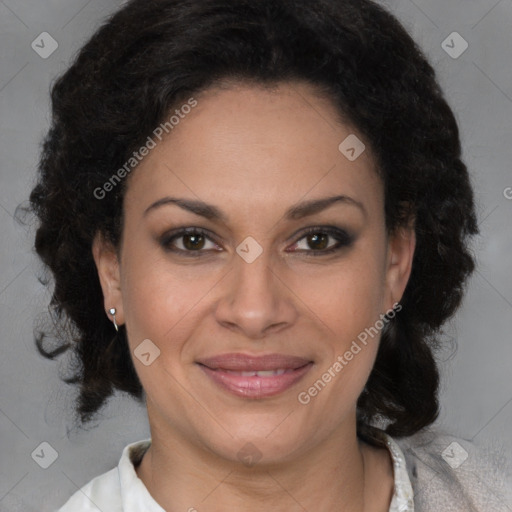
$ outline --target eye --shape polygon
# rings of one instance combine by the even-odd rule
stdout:
[[[208,235],[207,231],[200,228],[191,227],[168,233],[167,233],[161,238],[160,243],[165,250],[170,252],[181,253],[187,256],[192,256],[201,255],[199,253],[211,250],[217,251],[221,249]],[[207,246],[209,242],[210,247]]]
[[[343,230],[337,228],[327,227],[314,227],[307,230],[305,234],[298,241],[293,244],[291,252],[296,252],[297,250],[319,255],[324,254],[330,254],[350,245],[353,243],[353,237]]]
[[[334,253],[352,244],[354,238],[343,230],[338,228],[330,227],[314,227],[308,229],[299,240],[286,250],[289,252],[303,252],[312,255],[322,255]],[[222,249],[213,239],[209,234],[209,232],[201,228],[189,227],[171,231],[163,235],[160,240],[161,245],[165,251],[176,253],[186,256],[197,257],[202,255],[206,252],[216,251],[214,252],[222,251]]]

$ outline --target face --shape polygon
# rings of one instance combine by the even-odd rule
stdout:
[[[293,457],[353,429],[357,400],[373,367],[380,334],[369,336],[363,345],[364,329],[380,330],[382,315],[400,300],[408,279],[414,247],[414,232],[405,229],[390,237],[385,229],[383,188],[368,147],[357,159],[349,159],[339,149],[340,143],[358,131],[340,122],[330,101],[318,97],[308,84],[282,84],[273,91],[253,85],[235,85],[194,96],[198,103],[141,162],[129,179],[125,200],[123,235],[119,255],[97,237],[93,250],[105,297],[105,309],[117,307],[116,321],[126,326],[133,361],[145,391],[151,428],[172,438],[234,461],[246,443],[252,443],[264,461],[277,461]]]

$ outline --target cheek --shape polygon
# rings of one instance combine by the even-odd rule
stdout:
[[[333,421],[346,412],[347,405],[355,403],[364,386],[373,366],[378,348],[382,326],[380,316],[383,312],[385,273],[384,254],[377,244],[361,243],[351,255],[332,267],[329,272],[316,270],[314,275],[309,274],[296,282],[301,295],[307,297],[307,303],[320,319],[325,333],[323,348],[323,355],[317,370],[305,390],[305,400],[314,399],[318,408],[326,407],[338,412],[333,417]]]
[[[348,257],[328,267],[307,270],[305,266],[296,270],[294,288],[299,296],[304,302],[330,330],[331,335],[335,335],[342,346],[359,334],[364,329],[374,324],[382,311],[385,293],[385,282],[384,267],[381,255],[376,247],[369,247],[362,245]]]
[[[170,272],[168,264],[164,258],[148,258],[134,247],[126,246],[126,257],[123,262],[123,279],[122,284],[123,306],[128,336],[132,349],[144,339],[151,339],[158,346],[170,351],[178,347],[171,340],[180,339],[187,327],[193,319],[195,310],[200,309],[195,306],[204,294],[206,285],[201,279],[191,276],[189,272]]]
[[[132,261],[126,261],[125,272],[126,278],[123,282],[123,304],[128,342],[135,368],[147,396],[158,403],[167,403],[168,397],[174,396],[173,410],[179,410],[184,379],[182,364],[182,354],[186,344],[199,320],[199,316],[203,314],[199,300],[205,292],[203,286],[195,280],[186,279],[182,274],[175,273],[171,275],[161,262],[152,262],[151,266],[134,265]],[[149,366],[138,355],[150,352]],[[186,395],[182,398],[186,403]]]

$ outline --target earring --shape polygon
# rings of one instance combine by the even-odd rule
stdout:
[[[117,332],[118,330],[118,326],[116,322],[115,316],[116,312],[116,309],[114,308],[110,308],[109,313],[112,315],[113,319],[113,324],[116,330]]]

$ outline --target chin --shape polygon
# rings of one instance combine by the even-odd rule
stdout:
[[[304,425],[293,420],[292,407],[288,407],[285,412],[263,414],[262,412],[250,415],[246,414],[240,417],[241,413],[237,411],[237,417],[231,419],[228,414],[220,416],[223,418],[222,427],[208,432],[208,437],[205,441],[211,451],[224,459],[251,467],[256,464],[273,465],[290,460],[300,452],[306,450],[316,436],[314,428],[310,425]]]

